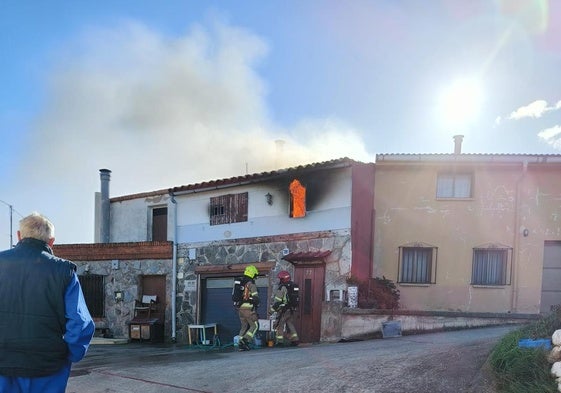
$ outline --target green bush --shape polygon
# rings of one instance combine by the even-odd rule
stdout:
[[[554,331],[561,328],[561,320],[559,316],[559,310],[531,324],[522,327],[504,336],[493,349],[489,360],[499,388],[500,393],[558,393],[556,382],[550,374],[551,365],[547,359],[548,351],[541,348],[518,348],[519,339],[528,338],[534,339],[545,338],[550,338]]]
[[[368,309],[370,308],[390,310],[396,310],[400,308],[400,292],[393,281],[384,277],[376,277],[366,281],[352,281],[353,285],[358,285],[359,293],[358,303],[359,307]],[[351,282],[352,278],[346,281]]]
[[[535,339],[542,338],[550,338],[555,330],[561,329],[561,314],[558,310],[540,319],[534,323],[528,325],[521,328],[522,332],[521,333],[527,338]]]

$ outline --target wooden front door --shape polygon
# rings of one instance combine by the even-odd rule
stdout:
[[[295,265],[294,281],[299,285],[300,291],[300,302],[295,323],[299,336],[301,342],[308,343],[320,341],[321,331],[321,316],[323,295],[325,268],[324,264],[313,264],[309,265]]]

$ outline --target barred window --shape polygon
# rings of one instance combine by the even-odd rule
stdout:
[[[104,275],[88,274],[78,276],[80,283],[88,309],[92,317],[97,317],[99,318],[104,317]]]
[[[244,222],[248,220],[248,194],[246,191],[245,193],[224,195],[210,198],[210,225],[217,225],[240,222]]]
[[[473,176],[470,174],[442,173],[438,175],[436,195],[437,198],[472,198],[472,180]]]
[[[436,263],[437,249],[436,247],[421,245],[414,246],[403,246],[399,248],[399,263],[398,282],[403,283],[430,284],[436,282]]]
[[[475,285],[510,285],[512,250],[513,249],[509,248],[492,246],[487,248],[474,248],[473,256],[471,284]]]

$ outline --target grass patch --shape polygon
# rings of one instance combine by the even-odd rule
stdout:
[[[522,327],[509,333],[500,340],[492,350],[489,361],[497,382],[497,387],[501,393],[558,393],[556,380],[550,375],[551,365],[547,359],[548,351],[541,348],[518,348],[519,339],[529,338],[533,339],[544,338],[551,338],[554,331],[561,328],[561,314],[559,310],[531,324]]]

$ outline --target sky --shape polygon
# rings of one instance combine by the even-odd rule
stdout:
[[[345,157],[372,163],[378,153],[453,153],[453,135],[464,135],[462,153],[531,154],[561,154],[561,2],[551,0],[305,0],[206,0],[118,0],[77,1],[73,0],[0,0],[0,250],[15,244],[19,219],[34,211],[44,214],[56,225],[56,243],[92,243],[94,239],[94,195],[100,190],[99,169],[111,169],[110,196],[115,197]]]

